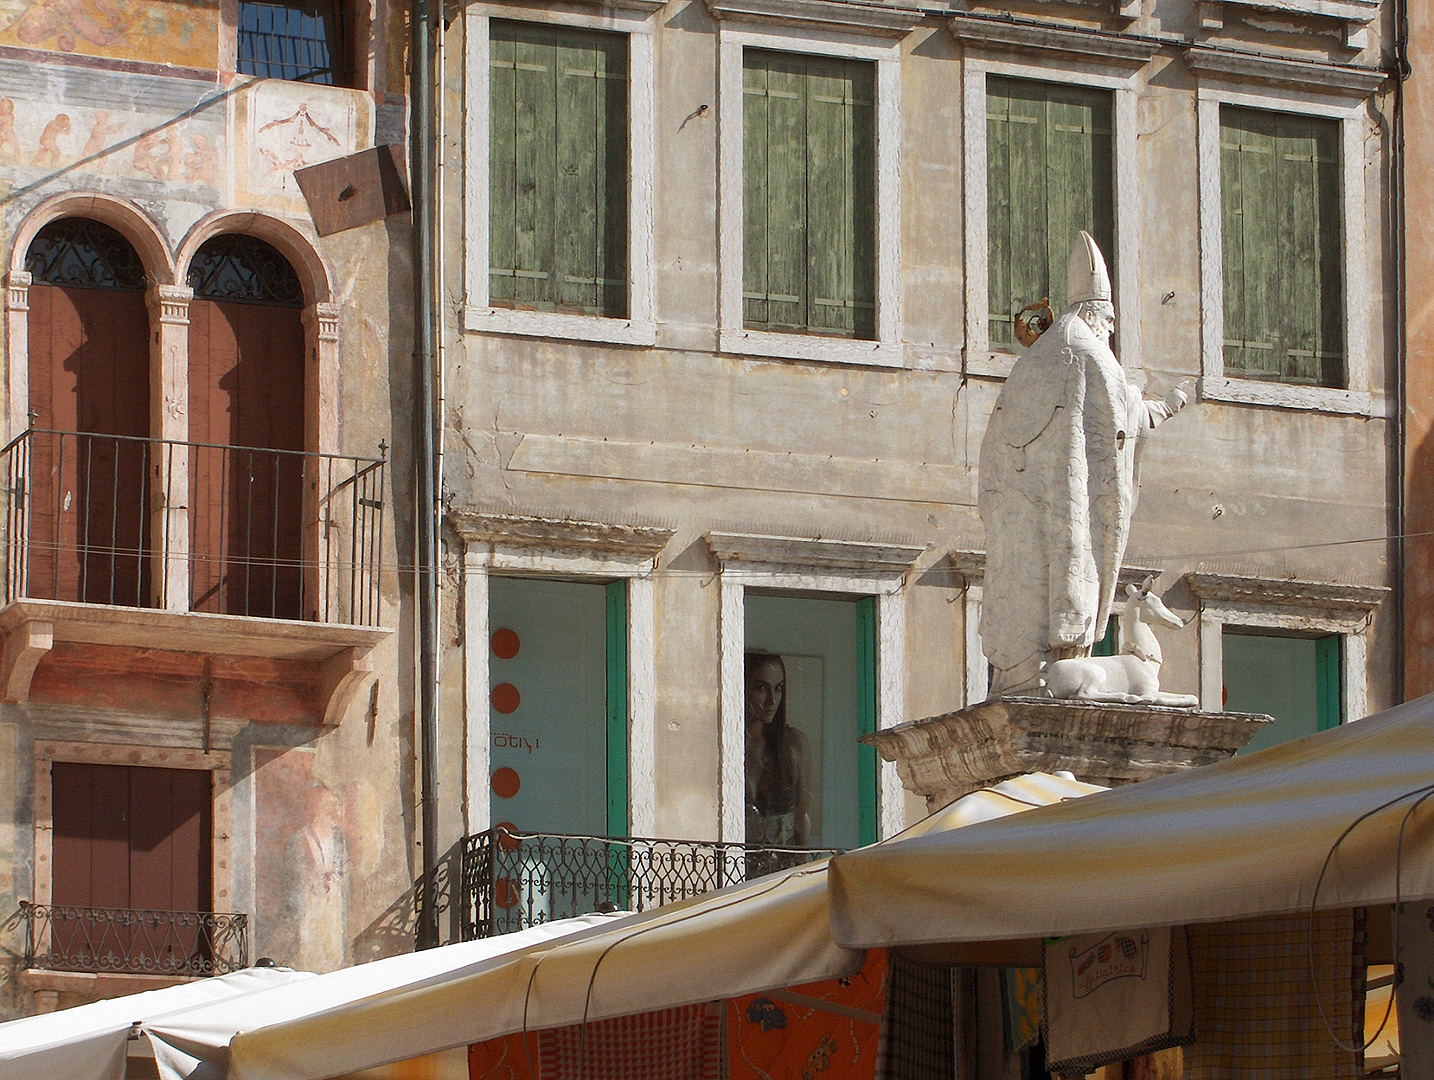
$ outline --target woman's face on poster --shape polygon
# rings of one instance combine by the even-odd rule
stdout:
[[[757,666],[748,677],[746,692],[747,721],[766,725],[774,720],[782,702],[785,691],[785,675],[780,665],[770,662]]]

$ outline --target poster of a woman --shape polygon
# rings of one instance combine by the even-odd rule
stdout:
[[[808,844],[810,829],[809,799],[810,795],[811,758],[806,735],[788,722],[786,665],[778,654],[751,651],[745,655],[745,729],[746,839],[749,844],[804,847]]]

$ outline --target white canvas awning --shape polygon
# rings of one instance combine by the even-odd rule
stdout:
[[[1343,832],[1365,813],[1390,804],[1354,829],[1340,845],[1317,897],[1323,910],[1394,902],[1397,839],[1401,822],[1421,791],[1434,783],[1434,699],[1433,695],[1347,725],[1244,757],[964,829],[929,834],[841,855],[831,863],[830,918],[835,941],[852,948],[1035,938],[1137,927],[1220,921],[1308,909],[1325,858]],[[1401,886],[1404,899],[1434,896],[1434,803],[1432,798],[1408,822],[1403,840]]]
[[[220,1078],[236,1080],[320,1080],[522,1031],[566,1025],[803,984],[846,975],[860,968],[865,950],[844,948],[833,942],[827,922],[826,859],[641,915],[606,920],[591,929],[548,924],[549,941],[531,938],[545,927],[341,971],[312,980],[298,993],[279,992],[232,1010],[218,1006],[147,1027],[164,1078]],[[950,828],[1101,789],[1057,777],[1024,777],[966,797],[917,826],[915,830]],[[365,968],[484,948],[488,957],[427,978],[378,986],[366,981]]]
[[[40,1077],[69,1080],[124,1080],[127,1048],[132,1029],[144,1022],[176,1011],[239,998],[315,977],[311,973],[279,968],[251,968],[232,973],[0,1024],[0,1080],[35,1080]]]

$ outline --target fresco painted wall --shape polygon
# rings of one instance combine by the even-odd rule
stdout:
[[[0,44],[91,56],[201,68],[214,68],[218,53],[219,4],[161,0],[3,0],[0,4]]]

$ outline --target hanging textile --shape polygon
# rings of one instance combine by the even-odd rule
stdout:
[[[949,1080],[956,1075],[957,1030],[955,1020],[953,969],[949,967],[914,964],[895,952],[892,956],[886,1007],[883,1016],[882,1045],[876,1075],[879,1080]]]
[[[1397,958],[1396,1007],[1398,1011],[1398,1040],[1401,1080],[1434,1080],[1434,905],[1426,900],[1400,904],[1396,929],[1399,953]]]
[[[790,992],[758,994],[732,999],[728,1004],[728,1080],[871,1080],[875,1073],[880,1022],[888,979],[886,950],[870,950],[862,968],[852,976],[792,988]]]
[[[539,1032],[539,1080],[721,1080],[721,1011],[718,1003],[702,1003]]]
[[[1187,939],[1184,931],[1166,927],[1073,936],[1043,945],[1047,1069],[1055,1074],[1083,1076],[1104,1064],[1192,1041],[1191,979]]]
[[[1005,1050],[1008,1055],[1014,1055],[1036,1042],[1041,1035],[1041,972],[1039,968],[1002,968],[1003,1014],[1005,1029]]]
[[[1321,1006],[1333,1030],[1346,1045],[1363,1042],[1354,1025],[1355,946],[1353,913],[1345,910],[1272,917],[1191,927],[1197,1041],[1184,1049],[1185,1080],[1352,1080],[1360,1074],[1360,1055],[1337,1048],[1320,1015]],[[1311,949],[1316,980],[1310,982]]]

